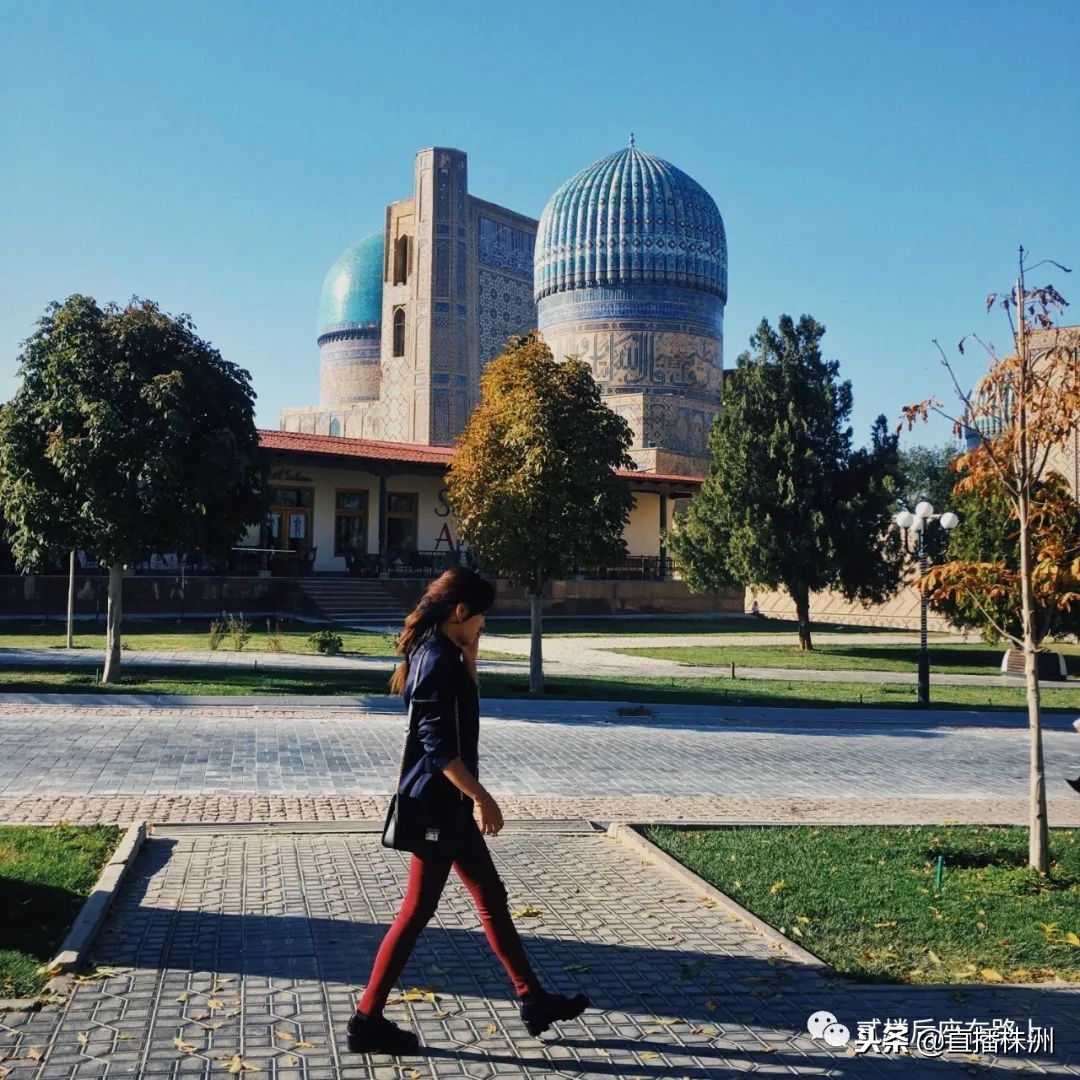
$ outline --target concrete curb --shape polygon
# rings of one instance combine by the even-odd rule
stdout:
[[[105,918],[116,892],[147,836],[148,823],[144,821],[131,824],[110,859],[103,868],[98,880],[63,942],[58,953],[47,966],[66,973],[79,964]]]
[[[785,952],[793,959],[831,978],[843,978],[832,967],[818,957],[796,943],[673,858],[635,831],[633,822],[615,821],[609,825],[607,832],[612,838],[659,866],[673,876],[711,899],[746,923],[772,944]]]

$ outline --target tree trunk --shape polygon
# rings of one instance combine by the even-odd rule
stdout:
[[[1037,667],[1037,643],[1031,570],[1030,531],[1030,496],[1022,487],[1019,528],[1020,564],[1026,690],[1029,721],[1029,762],[1030,776],[1029,795],[1029,865],[1045,876],[1049,869],[1048,820],[1042,738],[1040,689]]]
[[[795,603],[798,626],[799,646],[801,651],[813,650],[810,628],[809,601],[809,594],[808,589],[801,587],[791,589],[791,595]]]
[[[530,593],[530,614],[531,632],[530,655],[530,695],[542,695],[544,691],[542,655],[542,629],[541,614],[542,586],[536,592]]]
[[[1025,673],[1029,722],[1029,791],[1029,865],[1045,876],[1049,868],[1048,818],[1042,740],[1040,691],[1037,667],[1037,648],[1031,558],[1031,499],[1034,476],[1027,413],[1027,398],[1030,391],[1031,358],[1026,337],[1027,326],[1024,305],[1023,265],[1021,256],[1021,274],[1016,284],[1017,328],[1017,355],[1019,359],[1018,415],[1016,420],[1017,442],[1018,517]]]
[[[103,683],[116,682],[119,676],[121,653],[121,631],[123,566],[115,564],[109,567],[108,597],[106,626],[107,632],[105,663],[102,678]]]

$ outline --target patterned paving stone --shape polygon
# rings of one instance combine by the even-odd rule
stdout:
[[[615,718],[610,703],[567,703],[561,713],[508,702],[518,715],[486,711],[481,721],[481,778],[494,791],[523,796],[830,796],[841,790],[845,796],[1023,796],[1027,789],[1028,732],[1009,718],[919,717],[829,714],[800,717],[797,710],[760,710],[760,718],[732,710],[666,711],[663,718]],[[111,795],[380,795],[392,789],[403,736],[403,716],[382,711],[315,707],[284,709],[239,704],[226,707],[150,708],[9,707],[0,718],[0,796]],[[1043,738],[1051,798],[1071,807],[1077,799],[1061,778],[1080,774],[1080,741],[1064,717],[1050,717]]]
[[[824,1008],[855,1030],[857,1021],[877,1017],[988,1020],[995,1015],[1054,1028],[1053,1051],[982,1059],[986,1068],[1080,1076],[1080,987],[970,987],[960,1001],[938,987],[860,987],[792,961],[745,925],[602,832],[545,828],[509,830],[489,842],[514,909],[527,902],[542,909],[542,917],[518,919],[531,960],[546,985],[569,993],[584,988],[594,1004],[582,1017],[532,1039],[520,1024],[509,978],[487,946],[471,898],[452,873],[435,917],[422,934],[397,988],[430,988],[436,1000],[406,1001],[395,991],[385,1013],[420,1033],[422,1053],[397,1059],[349,1054],[343,1031],[383,933],[397,911],[407,874],[407,855],[382,848],[375,832],[158,829],[144,847],[94,947],[104,977],[79,984],[67,1000],[0,1030],[10,1080],[117,1076],[223,1076],[236,1055],[269,1077],[421,1077],[716,1078],[747,1073],[837,1077],[965,1075],[966,1059],[901,1058],[875,1053],[855,1055],[809,1037],[805,1020]]]

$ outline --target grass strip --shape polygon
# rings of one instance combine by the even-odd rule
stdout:
[[[122,671],[118,684],[99,684],[97,668],[35,668],[30,666],[0,670],[0,693],[84,693],[190,695],[386,695],[390,671],[255,671],[197,667],[132,667]],[[917,688],[914,684],[826,683],[718,678],[627,676],[612,677],[560,676],[545,678],[545,698],[569,700],[628,701],[650,704],[741,705],[793,708],[916,708]],[[1002,687],[932,686],[931,699],[933,708],[986,711],[1025,709],[1026,695],[1022,686]],[[481,698],[530,700],[527,678],[518,674],[484,673],[481,686]],[[1051,689],[1044,686],[1042,693],[1044,712],[1072,711],[1080,707],[1080,688]],[[389,698],[387,704],[397,709],[400,698]]]
[[[738,826],[707,828],[642,826],[642,835],[707,881],[845,975],[864,982],[919,983],[1047,982],[1057,979],[1080,981],[1080,829],[1050,830],[1051,873],[1044,879],[1027,865],[1027,829],[1016,826]],[[935,884],[935,863],[940,854],[943,864],[940,890]]]
[[[720,646],[671,646],[604,649],[608,652],[672,661],[694,666],[773,668],[805,670],[857,670],[914,673],[917,669],[919,649],[917,644],[821,644],[809,651],[801,651],[794,645],[753,646],[733,644]],[[928,650],[931,672],[953,674],[999,674],[1005,647],[988,646],[984,644],[933,644]],[[1069,675],[1080,675],[1080,645],[1052,645],[1053,650],[1064,653]]]
[[[75,826],[66,822],[51,826],[0,826],[0,997],[32,996],[39,993],[46,979],[36,969],[53,958],[106,863],[123,835],[119,827],[103,825]]]

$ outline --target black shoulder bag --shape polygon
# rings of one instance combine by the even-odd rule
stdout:
[[[396,789],[391,797],[385,819],[381,842],[384,847],[423,854],[454,856],[460,851],[465,836],[466,818],[472,814],[472,801],[467,801],[459,788],[459,799],[451,810],[441,811],[428,802],[408,795],[402,796],[400,790],[410,736],[414,735],[414,719],[413,698],[410,692],[407,729],[400,762]],[[461,753],[458,699],[455,693],[454,707],[458,757]],[[420,664],[415,659],[416,669],[413,674],[413,691]]]

